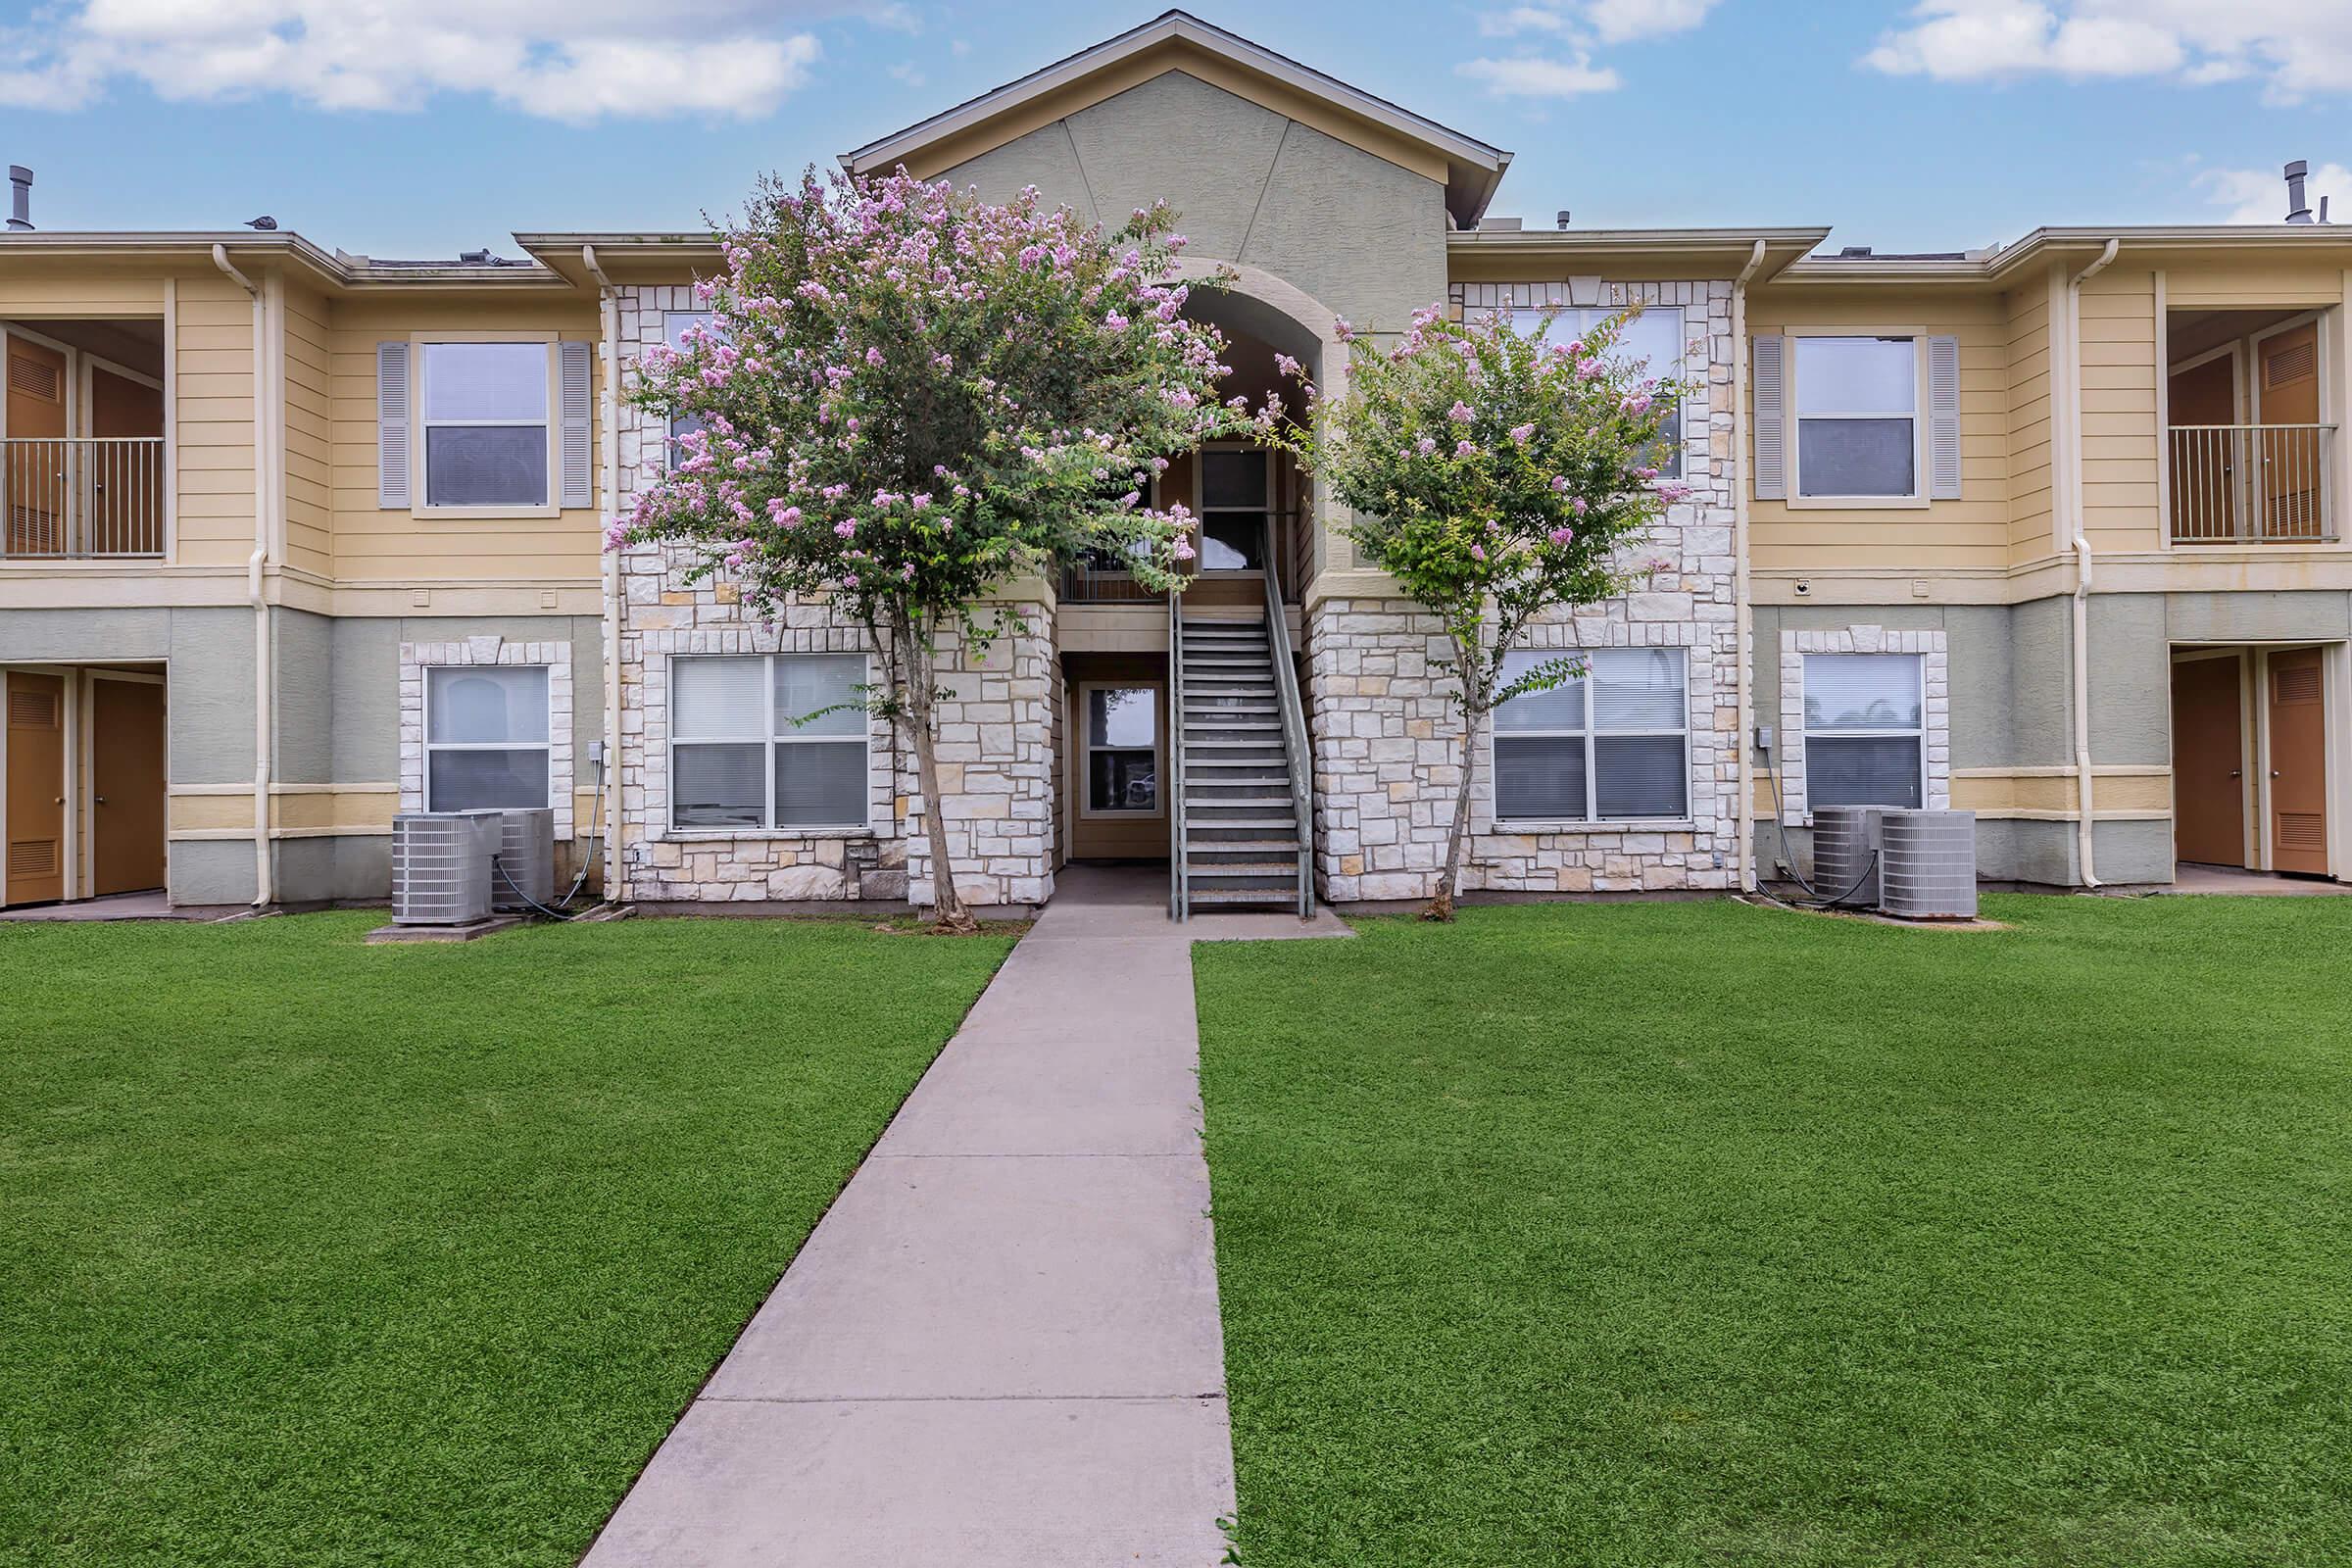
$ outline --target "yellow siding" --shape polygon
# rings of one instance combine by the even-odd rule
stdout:
[[[2034,279],[2005,297],[2009,325],[2008,445],[2010,507],[2009,542],[2012,560],[2030,560],[2048,554],[2052,547],[2052,391],[2050,281],[2047,277]]]
[[[2166,265],[2166,290],[2168,309],[2257,309],[2341,305],[2344,300],[2344,269],[2341,255],[2311,258],[2253,255],[2187,266]]]
[[[147,315],[163,315],[165,288],[161,275],[141,277],[100,276],[63,272],[30,276],[12,268],[5,280],[0,280],[0,316],[50,317]]]
[[[2159,550],[2157,389],[2154,273],[2118,265],[2083,284],[2080,299],[2082,494],[2084,533],[2095,552]]]
[[[330,395],[331,364],[329,307],[323,296],[290,287],[285,292],[283,369],[285,392],[285,494],[287,564],[324,576],[333,570],[330,523]]]
[[[594,578],[600,566],[601,528],[595,509],[571,510],[555,516],[461,519],[421,517],[377,507],[376,344],[421,331],[553,330],[565,339],[597,342],[601,325],[593,299],[448,301],[400,299],[335,301],[329,333],[329,493],[335,575],[342,581],[427,579],[487,581]]]
[[[254,546],[255,449],[252,301],[244,290],[225,276],[183,276],[177,283],[177,341],[172,347],[178,502],[175,561],[185,564],[243,566]]]
[[[2011,325],[1997,297],[1907,288],[1883,291],[1790,287],[1756,291],[1749,299],[1749,324],[1755,335],[1791,330],[1911,330],[1958,338],[1961,374],[1962,497],[1958,500],[1882,509],[1804,508],[1767,500],[1751,502],[1751,560],[1758,569],[1799,569],[1882,565],[1965,567],[2003,565],[2009,551]]]

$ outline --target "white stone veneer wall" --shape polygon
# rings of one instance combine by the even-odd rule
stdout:
[[[668,822],[668,663],[684,655],[867,651],[863,629],[817,603],[789,606],[780,624],[759,623],[743,612],[737,586],[722,577],[689,584],[686,551],[637,546],[621,554],[623,609],[615,636],[620,660],[619,819],[623,898],[658,901],[736,901],[930,898],[930,868],[911,754],[884,722],[872,726],[869,822],[866,829],[805,831],[673,829]],[[1042,903],[1052,889],[1053,740],[1049,711],[1053,621],[1050,603],[1020,606],[1028,630],[1000,640],[981,668],[961,669],[961,644],[942,649],[954,696],[942,705],[940,756],[951,843],[967,902],[986,905]],[[625,516],[666,463],[666,429],[626,401],[644,351],[664,341],[664,315],[703,309],[690,286],[621,288],[617,323],[623,400],[619,412],[620,514]]]
[[[1630,556],[1663,564],[1637,592],[1530,628],[1524,645],[1537,648],[1677,647],[1689,650],[1689,815],[1671,821],[1518,824],[1494,820],[1491,754],[1479,759],[1463,889],[1570,893],[1729,888],[1737,876],[1738,735],[1734,544],[1731,291],[1729,280],[1632,284],[1577,280],[1578,299],[1618,309],[1636,300],[1683,309],[1688,377],[1699,383],[1684,407],[1686,498]],[[1315,755],[1318,875],[1328,900],[1419,899],[1434,893],[1458,782],[1462,722],[1451,676],[1432,663],[1448,649],[1440,625],[1405,599],[1331,599],[1314,604],[1307,616],[1310,719]],[[1466,285],[1466,309],[1569,300],[1570,284],[1562,281],[1516,286]]]

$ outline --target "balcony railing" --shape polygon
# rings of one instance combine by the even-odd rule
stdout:
[[[2337,426],[2331,424],[2274,424],[2266,425],[2175,425],[2168,432],[2172,541],[2177,544],[2313,543],[2336,539],[2332,447]]]
[[[0,535],[0,555],[8,559],[107,559],[160,557],[164,552],[165,443],[162,437],[30,437],[0,440],[0,505],[5,507],[5,533]]]

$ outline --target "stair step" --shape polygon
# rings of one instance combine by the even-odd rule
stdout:
[[[1188,890],[1187,896],[1189,903],[1202,905],[1288,905],[1298,897],[1295,887],[1275,889],[1209,889]]]
[[[1266,838],[1202,839],[1188,835],[1185,846],[1188,857],[1202,854],[1234,854],[1263,858],[1269,855],[1297,856],[1298,844],[1295,835],[1288,838]]]
[[[1251,877],[1297,877],[1296,857],[1289,861],[1261,859],[1206,862],[1188,858],[1187,872],[1189,878],[1211,877],[1221,879]]]
[[[1187,754],[1197,750],[1270,750],[1280,753],[1283,745],[1278,738],[1232,738],[1214,739],[1188,735],[1182,739]],[[1235,722],[1200,726],[1205,729],[1253,730],[1279,730],[1278,723]]]
[[[1296,822],[1292,817],[1285,815],[1280,817],[1265,816],[1222,817],[1195,817],[1191,823],[1193,828],[1221,828],[1266,830],[1279,830],[1286,833],[1296,834]]]

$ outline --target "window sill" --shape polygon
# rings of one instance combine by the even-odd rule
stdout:
[[[1700,825],[1692,817],[1627,819],[1592,821],[1578,819],[1494,819],[1483,824],[1479,831],[1506,835],[1695,832]]]
[[[504,520],[541,520],[561,517],[564,513],[563,507],[549,505],[476,506],[411,509],[409,515],[416,522]]]
[[[693,842],[715,843],[751,841],[872,840],[883,837],[881,831],[869,824],[831,827],[786,828],[666,828],[653,837],[653,842],[688,843]]]
[[[1932,505],[1931,499],[1925,495],[1897,496],[1800,496],[1792,494],[1783,504],[1790,511],[1893,511],[1926,510]]]

